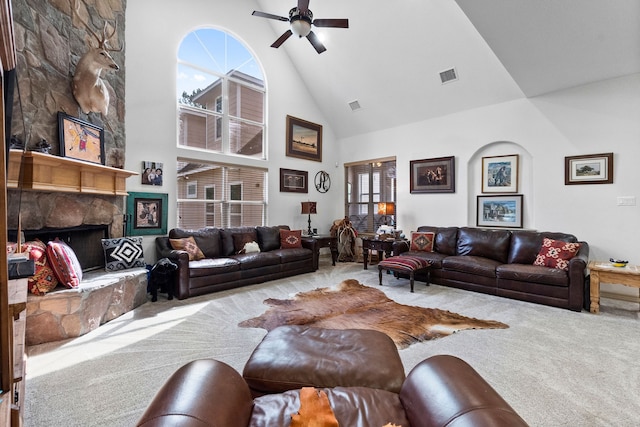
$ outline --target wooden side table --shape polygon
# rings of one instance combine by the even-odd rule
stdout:
[[[599,313],[600,294],[600,283],[620,284],[640,289],[640,266],[630,265],[623,267],[615,267],[609,262],[590,261],[588,267],[590,270],[590,312],[595,313]]]
[[[383,259],[383,253],[387,258],[391,257],[393,246],[395,239],[385,239],[381,240],[362,237],[362,243],[363,255],[364,269],[367,270],[368,268],[368,260],[369,250],[374,250],[378,252],[378,259],[381,260]]]
[[[329,235],[321,235],[323,236],[317,235],[319,236],[312,236],[317,242],[317,249],[323,248],[327,247],[330,248],[332,259],[332,265],[335,266],[338,255],[338,245],[337,238]]]

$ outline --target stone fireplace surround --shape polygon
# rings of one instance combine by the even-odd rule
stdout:
[[[27,299],[26,344],[32,345],[72,338],[85,334],[131,310],[147,301],[147,270],[139,268],[108,274],[102,269],[84,273],[83,281],[78,289],[66,289],[61,287],[43,296],[29,294]],[[37,230],[65,229],[79,227],[105,226],[108,231],[108,237],[121,237],[123,230],[123,196],[73,194],[9,190],[8,194],[9,200],[8,229],[18,229],[18,217],[21,217],[21,228],[37,234]],[[101,247],[100,239],[96,238],[95,245]]]

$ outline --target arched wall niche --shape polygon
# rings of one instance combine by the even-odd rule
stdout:
[[[468,204],[468,222],[469,226],[477,226],[477,197],[483,195],[512,195],[519,194],[523,195],[523,229],[530,229],[534,228],[535,221],[533,208],[534,202],[532,156],[522,145],[511,141],[493,141],[479,148],[469,159],[467,164]],[[482,193],[482,157],[505,156],[514,155],[518,154],[518,184],[516,193]]]

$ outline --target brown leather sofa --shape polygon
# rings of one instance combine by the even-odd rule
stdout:
[[[410,372],[398,393],[366,387],[339,387],[322,389],[327,393],[331,408],[340,426],[357,427],[381,427],[390,422],[403,427],[445,427],[517,427],[528,425],[489,384],[470,366],[462,360],[450,355],[440,355],[431,357],[421,362]],[[173,374],[158,392],[138,422],[137,426],[208,426],[227,427],[290,426],[291,414],[296,414],[300,408],[299,389],[252,398],[248,385],[237,371],[222,362],[210,359],[203,359],[188,363]]]
[[[302,238],[302,248],[281,248],[280,229],[290,230],[287,225],[267,227],[239,227],[222,229],[211,227],[194,230],[176,228],[171,230],[168,237],[156,237],[156,251],[157,259],[168,258],[178,265],[174,293],[179,300],[213,292],[267,281],[315,271],[318,267],[318,252],[314,238]],[[171,245],[169,239],[180,239],[192,236],[206,259],[190,261],[188,253],[183,250],[174,250]],[[260,252],[238,253],[245,241],[254,241],[259,244]]]
[[[583,309],[585,279],[589,253],[589,245],[583,240],[576,256],[570,260],[568,271],[533,264],[545,238],[573,243],[579,242],[574,235],[557,232],[543,232],[523,230],[503,230],[466,227],[443,227],[421,226],[417,231],[434,233],[434,252],[410,251],[409,242],[398,242],[394,244],[394,254],[416,256],[426,258],[432,263],[427,276],[416,274],[416,279],[433,283],[521,300],[579,311]]]

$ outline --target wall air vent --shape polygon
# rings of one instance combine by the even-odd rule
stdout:
[[[458,78],[455,68],[450,68],[452,69],[445,70],[439,73],[440,75],[441,80],[442,84],[444,84],[452,81],[456,81]]]
[[[348,103],[348,104],[353,112],[354,111],[361,109],[361,105],[360,105],[358,100],[355,100]]]

